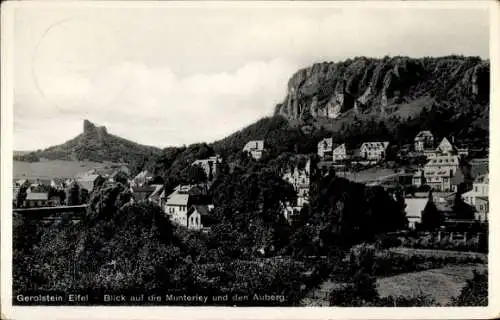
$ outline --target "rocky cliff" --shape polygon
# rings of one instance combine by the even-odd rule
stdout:
[[[289,79],[286,98],[275,109],[275,114],[294,120],[323,119],[333,119],[341,117],[348,112],[362,113],[375,112],[383,114],[396,112],[399,106],[406,105],[422,97],[455,102],[465,99],[480,105],[487,105],[489,100],[489,62],[476,57],[449,56],[447,57],[415,59],[406,57],[397,57],[378,59],[362,57],[351,59],[341,62],[328,62],[318,63],[297,72]]]

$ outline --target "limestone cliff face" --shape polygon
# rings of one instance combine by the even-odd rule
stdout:
[[[277,105],[275,109],[275,114],[284,116],[289,119],[303,120],[310,118],[336,118],[341,116],[347,111],[352,110],[356,112],[378,111],[383,112],[387,107],[409,102],[420,97],[425,96],[441,99],[452,99],[464,97],[471,99],[480,104],[487,104],[489,91],[489,62],[476,57],[449,56],[449,57],[415,59],[406,57],[399,57],[376,59],[362,57],[339,62],[328,62],[318,63],[295,73],[288,82],[287,94],[283,102]]]

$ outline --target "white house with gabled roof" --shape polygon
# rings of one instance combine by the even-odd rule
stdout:
[[[365,142],[361,145],[360,150],[360,154],[364,159],[374,161],[378,161],[383,160],[386,156],[386,151],[389,144],[389,142],[385,141],[383,142]]]

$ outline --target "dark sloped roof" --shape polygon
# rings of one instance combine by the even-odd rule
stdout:
[[[200,213],[200,215],[208,215],[209,213],[209,211],[208,206],[204,205],[196,205],[194,206],[196,210],[196,211]]]
[[[473,179],[474,179],[479,176],[489,172],[489,163],[486,161],[471,161],[470,164],[470,174]]]
[[[451,179],[451,184],[454,185],[458,185],[465,181],[465,176],[460,168],[458,168],[455,173]]]

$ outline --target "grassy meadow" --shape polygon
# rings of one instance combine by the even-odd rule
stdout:
[[[109,162],[105,162],[77,161],[55,160],[46,160],[38,162],[31,162],[13,161],[13,178],[16,179],[37,179],[35,178],[46,179],[72,177],[78,173],[87,171],[93,168],[103,168],[110,167],[115,164]]]

